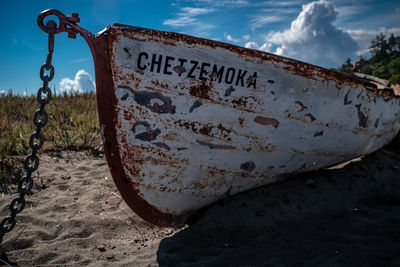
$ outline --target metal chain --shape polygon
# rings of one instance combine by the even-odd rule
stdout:
[[[31,191],[33,184],[32,173],[38,169],[39,165],[39,158],[37,154],[37,151],[42,148],[44,141],[44,137],[41,131],[48,121],[48,115],[44,107],[51,101],[51,91],[48,86],[48,83],[53,79],[55,72],[52,63],[52,58],[54,47],[54,37],[57,26],[56,22],[50,19],[46,24],[46,29],[48,33],[48,52],[46,62],[40,67],[40,77],[43,82],[43,86],[37,91],[37,100],[41,107],[35,111],[33,120],[36,130],[31,135],[29,141],[29,145],[32,150],[31,154],[27,156],[24,162],[25,175],[18,181],[18,196],[13,199],[9,207],[10,211],[10,215],[2,220],[0,224],[0,245],[4,235],[12,230],[16,224],[16,215],[24,209],[25,205],[25,195]],[[50,72],[45,75],[45,70]]]

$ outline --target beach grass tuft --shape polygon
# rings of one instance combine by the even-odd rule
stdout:
[[[49,115],[48,123],[42,130],[45,140],[44,147],[40,150],[86,150],[88,154],[98,157],[103,156],[102,148],[96,103],[96,97],[95,93],[83,93],[85,94],[61,95],[53,96],[50,103],[45,107]],[[9,94],[0,98],[0,184],[4,185],[15,182],[13,181],[18,178],[20,171],[14,167],[19,165],[23,161],[24,157],[30,153],[30,149],[28,144],[30,136],[35,130],[33,123],[33,114],[39,107],[35,96],[24,97],[17,95]]]

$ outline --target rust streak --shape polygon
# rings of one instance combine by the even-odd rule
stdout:
[[[237,148],[235,146],[225,145],[214,144],[199,140],[196,140],[200,145],[207,146],[211,149],[221,149],[232,150]]]
[[[239,125],[242,126],[243,126],[243,124],[245,120],[245,118],[241,117],[238,118],[239,122]]]
[[[189,88],[190,94],[193,96],[199,97],[205,99],[210,99],[209,92],[211,89],[211,87],[207,85],[206,85],[205,81],[203,81],[198,85],[194,85]]]
[[[171,149],[167,144],[161,142],[157,142],[156,144],[155,142],[155,145],[161,148],[163,148],[167,150],[168,151],[172,150]]]
[[[305,118],[309,118],[311,122],[316,120],[316,118],[310,113],[308,113],[304,115]]]
[[[199,128],[199,133],[204,135],[208,135],[206,136],[210,135],[211,132],[213,128],[212,126],[206,126],[202,127],[200,130]]]
[[[273,118],[269,118],[260,116],[258,116],[254,118],[254,121],[257,123],[264,125],[271,125],[276,128],[279,126],[280,122],[277,120]]]
[[[296,111],[300,112],[305,111],[303,110],[307,109],[307,105],[306,107],[301,101],[295,101],[295,105],[296,103],[299,107],[300,108]]]

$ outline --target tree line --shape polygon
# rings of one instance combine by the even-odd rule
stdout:
[[[371,44],[369,50],[372,58],[366,59],[362,56],[359,57],[358,64],[359,72],[381,78],[389,80],[393,84],[400,84],[400,36],[395,36],[392,34],[386,37],[382,32],[371,40]],[[353,65],[349,57],[338,69],[339,71],[344,72],[348,72],[352,71]]]

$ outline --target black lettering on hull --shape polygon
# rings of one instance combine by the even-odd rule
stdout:
[[[161,55],[160,54],[157,61],[156,59],[157,55],[155,54],[153,54],[152,57],[150,71],[153,72],[154,70],[154,66],[157,65],[157,71],[155,72],[160,73],[161,68],[161,64],[163,56]]]
[[[137,68],[140,70],[145,70],[147,66],[145,65],[147,64],[142,64],[142,57],[145,57],[145,59],[149,59],[147,58],[149,57],[147,53],[143,52],[141,52],[140,54],[139,52],[137,63]]]
[[[231,67],[229,69],[228,67],[225,77],[225,83],[228,84],[232,84],[235,74],[235,69]]]
[[[195,70],[199,62],[194,60],[191,60],[190,62],[192,65],[192,67],[189,72],[187,76],[187,78],[196,78],[193,74],[193,73]]]
[[[209,80],[220,83],[224,83],[228,85],[239,87],[253,88],[256,89],[257,85],[257,72],[253,72],[251,76],[248,70],[238,69],[232,67],[193,60],[182,58],[177,58],[171,55],[149,54],[143,51],[137,55],[136,64],[138,70],[143,74],[143,71],[147,70],[149,72],[161,73],[165,75],[176,75],[180,78],[184,72],[187,78],[192,79],[197,79],[203,82]],[[132,54],[129,58],[133,59]]]

